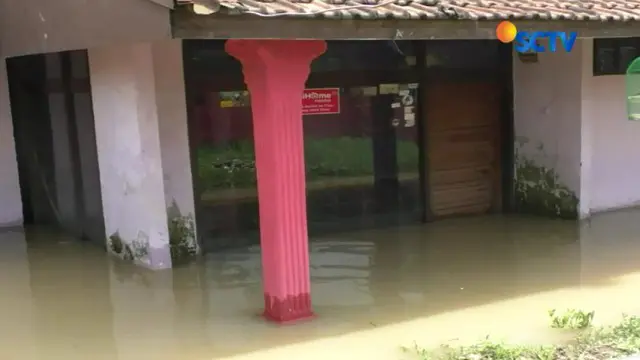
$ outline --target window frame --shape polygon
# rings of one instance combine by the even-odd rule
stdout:
[[[624,75],[628,67],[635,58],[630,60],[630,62],[623,67],[621,63],[621,56],[620,51],[623,46],[632,46],[636,48],[637,55],[640,56],[640,37],[621,37],[619,38],[595,38],[593,43],[592,64],[592,70],[593,76]],[[612,48],[614,51],[613,56],[613,60],[616,70],[609,72],[600,70],[598,66],[598,56],[600,48]]]

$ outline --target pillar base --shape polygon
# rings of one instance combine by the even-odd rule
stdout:
[[[290,324],[312,319],[316,317],[312,310],[311,306],[310,293],[306,294],[301,294],[296,296],[292,295],[288,296],[284,299],[279,299],[276,297],[265,294],[264,297],[265,309],[262,316],[268,321],[280,324]]]

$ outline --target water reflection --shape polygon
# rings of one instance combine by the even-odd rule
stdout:
[[[0,233],[0,336],[0,359],[207,359],[231,357],[241,359],[280,359],[290,355],[312,360],[333,351],[335,358],[355,357],[381,359],[397,359],[397,346],[416,341],[436,344],[453,338],[474,339],[490,333],[520,341],[548,339],[546,311],[551,308],[580,307],[596,310],[596,319],[605,321],[622,312],[637,313],[640,309],[633,297],[640,283],[640,267],[636,259],[640,245],[640,210],[602,215],[580,226],[575,223],[532,218],[499,216],[451,220],[422,226],[344,233],[314,240],[311,246],[312,286],[314,307],[318,317],[313,321],[283,328],[263,322],[259,316],[262,304],[260,255],[258,246],[212,254],[198,263],[171,271],[154,273],[105,258],[101,250],[46,231]]]

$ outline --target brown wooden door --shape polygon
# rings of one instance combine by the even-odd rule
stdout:
[[[425,100],[428,162],[427,171],[429,182],[430,216],[435,217],[469,214],[479,214],[499,209],[500,204],[500,86],[494,83],[452,83],[430,85],[425,92]]]

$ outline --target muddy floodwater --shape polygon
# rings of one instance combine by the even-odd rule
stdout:
[[[262,306],[259,248],[254,247],[207,255],[200,263],[166,272],[149,272],[109,259],[99,248],[39,229],[0,233],[0,359],[122,360],[287,359],[404,359],[398,347],[416,342],[426,346],[447,342],[478,340],[486,336],[518,342],[555,342],[559,337],[548,327],[547,310],[577,308],[596,311],[595,322],[614,322],[621,313],[640,314],[640,210],[602,214],[583,224],[517,216],[495,216],[450,220],[421,226],[337,234],[312,240],[312,296],[317,319],[286,327],[266,323],[258,316]]]

